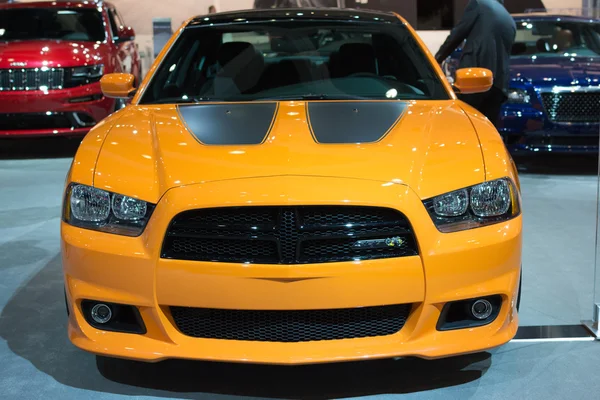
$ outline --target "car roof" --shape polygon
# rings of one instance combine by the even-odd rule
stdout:
[[[600,20],[588,17],[572,15],[564,14],[552,14],[540,12],[533,13],[512,14],[515,20],[519,21],[528,20],[550,20],[554,21],[558,20],[562,21],[581,22],[600,22]]]
[[[368,11],[353,9],[323,8],[281,8],[279,9],[258,9],[226,12],[197,16],[190,20],[189,25],[208,25],[216,23],[224,23],[247,22],[273,20],[288,21],[292,20],[296,21],[307,20],[333,20],[353,22],[362,21],[366,21],[380,23],[398,23],[402,21],[397,15],[391,12]]]
[[[13,8],[96,8],[104,4],[111,8],[114,6],[110,3],[99,0],[79,0],[81,1],[73,0],[59,0],[55,1],[40,1],[26,2],[4,3],[0,4],[0,9]]]

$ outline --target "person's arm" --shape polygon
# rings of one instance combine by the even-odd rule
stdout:
[[[472,29],[478,16],[478,4],[477,0],[470,0],[461,19],[458,24],[454,27],[449,35],[438,51],[435,57],[439,63],[443,62],[468,36]]]

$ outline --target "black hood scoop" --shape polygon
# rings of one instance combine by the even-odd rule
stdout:
[[[255,145],[263,143],[269,134],[277,113],[277,102],[272,103],[218,104],[187,105],[178,107],[179,114],[189,131],[202,143],[206,145]]]
[[[407,103],[397,101],[383,102],[347,102],[307,102],[307,113],[312,135],[317,143],[328,144],[370,143],[377,142],[384,138],[391,129],[397,124],[407,107]]]
[[[306,110],[311,134],[317,143],[330,144],[373,143],[383,139],[398,122],[408,107],[407,103],[398,101],[366,102],[341,101],[339,102],[306,102]],[[200,143],[207,145],[257,145],[262,143],[268,138],[277,114],[278,106],[276,102],[263,103],[217,104],[200,104],[179,106],[178,111],[183,122]]]

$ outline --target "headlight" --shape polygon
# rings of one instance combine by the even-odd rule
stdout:
[[[72,69],[72,79],[78,79],[99,80],[103,75],[104,71],[104,67],[101,63],[96,65],[86,66],[80,67],[76,67]]]
[[[437,196],[423,202],[439,231],[446,233],[475,228],[512,219],[520,214],[520,206],[517,191],[513,182],[507,178],[502,178]]]
[[[126,196],[112,193],[86,185],[76,184],[71,184],[68,188],[66,193],[63,210],[63,220],[73,226],[127,236],[139,236],[144,229],[154,208],[154,205],[141,200]]]
[[[519,89],[509,89],[508,94],[508,102],[511,103],[515,103],[520,104],[529,103],[530,101],[530,97],[526,90]]]

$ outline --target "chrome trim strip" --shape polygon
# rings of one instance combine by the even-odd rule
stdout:
[[[93,126],[96,124],[94,123],[86,123],[81,120],[78,114],[78,112],[73,112],[72,115],[73,118],[78,125],[82,127],[88,127]]]
[[[600,86],[585,86],[577,85],[575,86],[559,86],[536,88],[535,91],[541,93],[591,93],[600,92]]]
[[[552,121],[554,124],[564,126],[572,126],[576,127],[577,126],[588,126],[599,125],[600,123],[600,115],[598,118],[598,122],[558,122]]]

